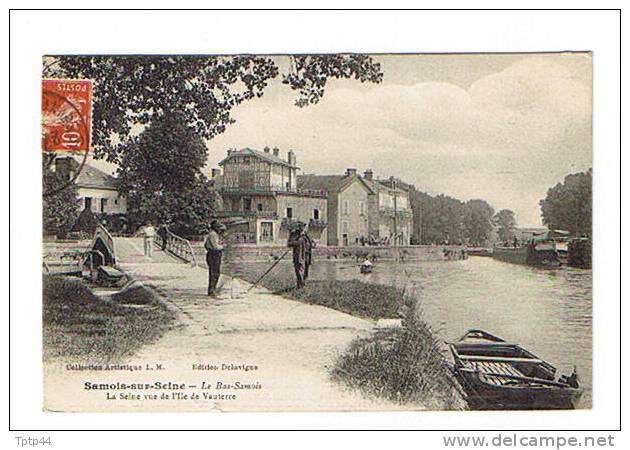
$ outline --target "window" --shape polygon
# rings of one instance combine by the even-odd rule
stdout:
[[[257,206],[257,211],[262,212],[263,210],[263,205],[262,203],[258,203]]]
[[[320,216],[319,211],[318,209],[314,209],[313,212],[313,219],[315,220],[319,220]]]
[[[84,202],[85,200],[84,207],[86,209],[90,209],[91,211],[92,203],[92,198],[90,197],[85,197]]]
[[[286,217],[289,218],[293,218],[293,209],[290,207],[289,206],[286,210]]]
[[[103,214],[106,210],[108,199],[104,198],[101,198],[100,207],[101,214],[102,212]]]
[[[361,216],[365,215],[365,203],[363,201],[359,201],[359,211]]]
[[[116,199],[118,198],[114,199],[114,204],[117,205],[118,205],[118,199]]]
[[[342,232],[347,234],[349,226],[349,222],[347,221],[342,221]]]
[[[244,211],[248,212],[251,211],[252,207],[252,199],[250,198],[244,198]]]
[[[344,200],[343,203],[343,214],[345,215],[349,215],[349,204],[348,200]]]
[[[263,241],[273,241],[273,223],[271,222],[261,222],[260,240]]]

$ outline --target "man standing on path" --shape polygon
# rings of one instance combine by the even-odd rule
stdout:
[[[214,296],[216,293],[216,288],[219,280],[223,246],[221,245],[219,232],[220,234],[224,228],[218,221],[214,220],[211,223],[209,232],[205,239],[204,246],[207,252],[206,256],[206,260],[208,267],[208,272],[209,276],[208,280],[208,296]]]
[[[290,233],[287,246],[293,248],[293,262],[297,283],[297,288],[302,288],[305,286],[305,282],[309,274],[309,270],[312,260],[312,253],[313,243],[312,241],[306,232],[304,223],[298,222],[296,225],[296,229]]]
[[[144,235],[144,256],[149,258],[153,258],[152,257],[153,248],[156,231],[151,222],[152,221],[148,221],[145,226],[142,227],[137,231],[135,235]]]

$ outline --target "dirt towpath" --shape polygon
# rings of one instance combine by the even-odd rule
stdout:
[[[219,283],[223,290],[217,298],[207,298],[207,272],[203,266],[191,267],[160,251],[155,251],[152,259],[142,256],[142,240],[135,238],[115,238],[119,267],[136,280],[157,290],[165,302],[179,314],[179,324],[155,343],[145,347],[127,362],[131,365],[143,366],[142,370],[130,372],[90,372],[100,383],[118,380],[156,381],[186,384],[187,399],[150,400],[140,399],[105,401],[108,409],[141,410],[197,410],[246,411],[279,410],[365,410],[401,409],[399,405],[364,398],[358,391],[350,391],[329,380],[329,368],[355,337],[369,335],[376,323],[319,306],[305,304],[284,298],[257,287],[249,291],[250,283],[223,275]],[[85,410],[85,396],[92,398],[91,407],[103,402],[101,393],[83,392],[69,400],[76,410]],[[87,373],[72,373],[67,382],[77,377],[85,379]]]

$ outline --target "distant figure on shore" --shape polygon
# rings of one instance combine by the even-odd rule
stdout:
[[[160,226],[158,230],[158,234],[161,239],[161,247],[162,251],[166,251],[168,232],[167,226],[168,225],[164,224]]]
[[[312,256],[313,242],[306,232],[305,228],[305,224],[300,222],[301,223],[296,224],[296,228],[289,235],[287,246],[293,248],[293,263],[296,276],[297,288],[301,288],[304,287],[309,274],[309,269],[312,262]]]
[[[513,239],[513,244],[514,248],[517,248],[518,244],[518,239],[515,235]]]
[[[221,243],[220,234],[224,231],[225,227],[216,220],[213,220],[210,225],[210,229],[204,241],[204,246],[207,252],[206,256],[206,260],[208,268],[208,286],[207,295],[212,296],[216,295],[216,289],[220,275],[223,246]]]
[[[147,223],[136,232],[135,236],[142,235],[144,238],[144,255],[147,257],[152,258],[154,241],[156,235],[156,231],[151,222],[152,221],[147,221]]]

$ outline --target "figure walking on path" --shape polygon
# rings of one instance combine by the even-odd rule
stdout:
[[[135,235],[143,235],[144,239],[144,256],[147,257],[152,258],[154,241],[156,235],[156,231],[151,222],[149,220],[145,225],[138,230]]]
[[[168,235],[168,229],[166,224],[163,224],[158,230],[158,234],[161,239],[161,248],[164,253],[166,250]]]
[[[313,242],[306,232],[305,229],[305,224],[300,222],[301,223],[296,224],[296,229],[290,233],[287,246],[293,248],[293,263],[296,276],[297,288],[301,288],[304,287],[309,274],[309,269],[312,262],[312,256]]]
[[[207,252],[206,256],[206,260],[208,268],[208,296],[212,296],[216,295],[216,289],[220,275],[221,262],[223,249],[220,238],[220,233],[224,230],[224,226],[214,219],[211,223],[209,232],[205,239],[204,246]]]

